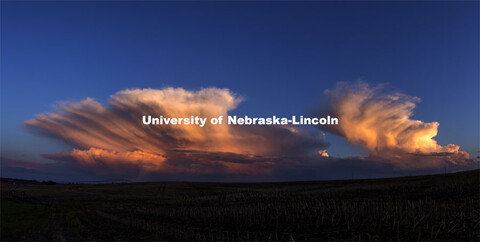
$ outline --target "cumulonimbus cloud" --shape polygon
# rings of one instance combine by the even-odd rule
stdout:
[[[265,126],[261,127],[249,126],[208,125],[201,127],[194,125],[143,125],[142,115],[162,115],[166,117],[184,117],[197,116],[208,118],[225,116],[241,102],[241,98],[227,89],[208,88],[197,91],[188,91],[181,88],[166,88],[161,90],[149,89],[136,89],[120,91],[110,97],[109,104],[105,106],[90,98],[74,103],[61,103],[58,112],[37,115],[35,119],[25,121],[27,128],[37,134],[57,138],[75,147],[72,151],[43,155],[50,159],[70,162],[100,172],[130,172],[135,169],[143,173],[147,172],[178,173],[183,172],[204,174],[215,173],[269,173],[275,165],[291,162],[314,156],[325,151],[329,144],[324,141],[323,133],[310,131],[290,126]]]
[[[190,91],[179,88],[151,89],[130,89],[121,91],[111,96],[106,106],[90,98],[77,102],[59,104],[57,112],[37,115],[33,120],[24,121],[27,128],[38,135],[56,138],[71,145],[74,149],[57,154],[46,154],[44,157],[77,167],[83,168],[98,175],[121,174],[140,174],[161,174],[165,176],[177,174],[237,174],[288,177],[288,173],[329,174],[341,174],[334,169],[349,170],[370,170],[378,172],[384,170],[434,169],[471,163],[472,159],[455,145],[440,146],[434,139],[438,130],[438,122],[427,123],[411,119],[413,110],[419,99],[399,93],[385,93],[382,86],[372,87],[363,82],[351,83],[340,83],[333,89],[325,91],[327,108],[317,113],[328,114],[339,118],[339,126],[321,126],[322,130],[345,137],[350,142],[361,146],[371,152],[368,157],[337,158],[328,156],[326,150],[329,146],[322,132],[295,126],[248,126],[208,125],[201,127],[194,125],[143,125],[142,115],[161,115],[165,117],[183,117],[198,116],[208,118],[228,115],[243,99],[227,89],[207,88],[196,91]]]
[[[339,118],[339,126],[326,126],[320,128],[344,137],[350,142],[361,146],[371,152],[369,159],[391,163],[402,168],[416,168],[435,167],[449,165],[461,165],[470,161],[468,153],[459,150],[459,146],[452,144],[445,146],[440,146],[434,138],[437,134],[439,123],[435,122],[428,123],[411,119],[416,104],[421,99],[400,93],[385,93],[383,84],[373,87],[361,81],[355,83],[341,82],[334,89],[326,90],[327,104],[326,112]]]

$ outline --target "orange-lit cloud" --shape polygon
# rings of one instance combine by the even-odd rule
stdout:
[[[333,89],[325,91],[328,101],[328,112],[339,118],[339,125],[326,127],[328,131],[344,137],[350,142],[361,146],[371,152],[369,159],[379,161],[392,163],[401,168],[414,168],[437,167],[451,164],[455,165],[464,164],[469,161],[469,154],[459,150],[459,146],[452,144],[441,147],[434,138],[437,134],[439,122],[425,123],[421,121],[411,119],[412,113],[419,99],[399,93],[383,93],[384,86],[371,87],[366,83],[361,82],[351,83],[341,82]]]
[[[208,88],[197,91],[189,91],[179,88],[168,88],[160,90],[148,89],[136,89],[120,91],[110,97],[109,105],[105,106],[90,98],[76,103],[62,103],[57,113],[39,114],[36,118],[25,122],[28,128],[37,134],[56,138],[68,143],[75,147],[72,151],[45,155],[48,159],[68,161],[101,173],[105,171],[126,172],[137,170],[141,173],[155,172],[170,173],[186,172],[203,174],[218,173],[269,173],[275,165],[296,161],[305,157],[312,157],[319,152],[325,156],[328,145],[324,140],[323,134],[288,126],[265,126],[261,127],[249,126],[208,125],[201,127],[194,125],[143,125],[142,120],[143,115],[171,117],[183,117],[198,116],[208,118],[225,116],[241,102],[241,98],[226,89]]]
[[[183,117],[198,116],[208,118],[226,116],[243,100],[227,89],[208,88],[197,91],[190,91],[179,88],[123,90],[111,96],[107,106],[90,98],[77,102],[59,104],[57,112],[37,115],[34,119],[25,121],[27,128],[38,135],[52,137],[70,144],[74,149],[58,154],[45,154],[44,157],[100,175],[121,174],[137,174],[140,179],[151,174],[162,174],[162,177],[179,174],[194,174],[204,176],[228,174],[228,179],[241,180],[249,175],[272,180],[277,176],[281,179],[292,177],[296,179],[323,177],[350,177],[351,171],[361,171],[365,174],[380,176],[389,172],[403,170],[442,169],[447,166],[470,167],[473,160],[456,145],[441,146],[434,139],[438,130],[438,122],[427,123],[411,119],[412,112],[419,99],[399,93],[384,93],[382,86],[372,87],[365,83],[340,83],[333,89],[325,91],[327,109],[322,111],[339,118],[339,126],[321,126],[323,130],[343,136],[350,142],[361,146],[370,152],[369,157],[334,158],[327,154],[328,145],[322,132],[295,126],[246,126],[208,125],[201,127],[194,125],[143,125],[142,115],[173,117]],[[242,177],[232,178],[237,175]]]

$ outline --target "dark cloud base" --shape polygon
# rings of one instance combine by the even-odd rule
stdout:
[[[320,161],[303,161],[296,164],[288,165],[286,164],[275,167],[270,174],[236,174],[220,173],[208,174],[186,173],[169,173],[153,172],[146,174],[142,174],[133,172],[129,173],[117,174],[108,173],[95,175],[88,168],[84,167],[72,166],[73,164],[63,161],[46,164],[40,164],[36,162],[21,161],[2,157],[1,162],[1,176],[4,177],[43,181],[48,180],[53,180],[59,182],[101,182],[107,180],[121,180],[134,182],[145,181],[188,181],[211,182],[267,182],[290,181],[329,180],[360,179],[382,178],[447,173],[476,169],[480,169],[480,163],[473,161],[467,166],[453,166],[430,169],[404,170],[399,169],[388,163],[381,163],[363,158],[347,158],[343,159],[327,158]]]

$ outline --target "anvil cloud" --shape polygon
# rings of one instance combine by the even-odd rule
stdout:
[[[189,91],[179,88],[167,88],[162,90],[146,89],[137,89],[120,91],[110,97],[109,105],[105,106],[90,98],[77,103],[62,103],[57,113],[39,114],[36,118],[25,122],[28,129],[40,135],[53,137],[70,144],[75,148],[71,151],[58,154],[48,154],[43,156],[50,159],[71,162],[98,172],[126,172],[136,169],[143,173],[148,172],[177,173],[182,172],[206,174],[213,173],[269,173],[275,165],[296,161],[306,157],[312,157],[324,152],[328,145],[324,140],[323,134],[288,126],[244,127],[221,125],[203,127],[184,125],[173,125],[155,126],[143,125],[141,119],[143,115],[157,114],[169,117],[198,116],[208,118],[225,116],[241,102],[240,98],[227,89],[208,88],[197,91]]]
[[[325,91],[327,99],[327,112],[336,116],[342,121],[337,126],[319,127],[325,130],[339,135],[346,138],[350,142],[361,146],[371,152],[370,159],[392,163],[401,168],[415,168],[436,167],[448,165],[461,165],[470,162],[468,153],[459,150],[459,146],[452,144],[445,146],[440,146],[434,138],[438,132],[439,122],[425,123],[421,121],[411,119],[416,103],[421,100],[398,92],[392,93],[385,93],[383,84],[373,87],[363,82],[349,83],[343,82],[337,84],[336,88]]]
[[[107,106],[90,98],[77,102],[60,104],[56,113],[41,114],[25,122],[27,129],[38,135],[56,138],[71,145],[73,150],[55,154],[45,154],[44,157],[87,170],[99,175],[118,174],[193,174],[240,174],[287,177],[296,173],[334,174],[338,170],[362,170],[381,171],[435,169],[447,166],[465,165],[472,162],[467,153],[459,151],[459,146],[453,145],[441,146],[434,140],[439,124],[435,122],[429,123],[411,119],[412,112],[418,99],[399,93],[385,94],[381,86],[371,87],[364,82],[351,83],[340,83],[333,89],[325,91],[327,107],[319,110],[316,114],[331,115],[339,118],[339,125],[318,127],[323,130],[345,137],[349,142],[359,145],[371,153],[368,157],[337,158],[329,157],[326,151],[329,146],[322,132],[295,126],[264,126],[208,125],[201,127],[194,125],[144,125],[141,117],[145,115],[162,115],[166,117],[183,117],[198,116],[208,118],[228,115],[243,99],[227,89],[207,88],[196,91],[190,91],[179,88],[151,89],[130,89],[121,91],[111,96]]]

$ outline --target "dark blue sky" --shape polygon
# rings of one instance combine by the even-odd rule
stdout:
[[[245,101],[233,113],[253,116],[284,115],[299,114],[318,104],[323,90],[333,87],[337,81],[353,81],[360,78],[369,83],[388,83],[397,90],[422,99],[415,111],[414,118],[427,122],[438,121],[440,125],[437,139],[442,146],[452,142],[476,157],[479,143],[479,5],[477,1],[457,2],[324,2],[100,2],[1,2],[1,54],[2,156],[31,160],[44,160],[38,155],[70,149],[58,142],[32,136],[21,128],[22,121],[34,118],[34,114],[52,111],[55,102],[69,100],[78,101],[90,96],[103,103],[117,91],[128,88],[162,88],[168,86],[196,89],[203,87],[215,87],[228,88],[245,97]],[[327,134],[327,139],[332,145],[328,153],[338,156],[359,155],[361,151],[337,137]]]

